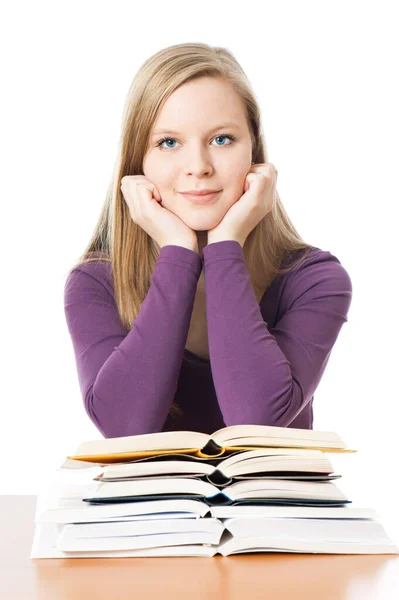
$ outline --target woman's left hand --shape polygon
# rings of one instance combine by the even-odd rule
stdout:
[[[232,205],[218,225],[208,231],[208,244],[215,242],[226,240],[234,240],[239,242],[242,248],[248,235],[256,226],[272,209],[275,201],[276,193],[276,182],[278,173],[273,164],[269,163],[260,163],[252,166],[246,177],[244,184],[244,194]]]

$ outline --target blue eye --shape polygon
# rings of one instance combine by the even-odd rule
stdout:
[[[231,141],[235,140],[234,136],[225,134],[222,134],[220,135],[213,139],[215,139],[226,138],[231,140]],[[227,144],[224,144],[222,145],[226,145]],[[228,145],[232,145],[230,144],[229,144]]]
[[[214,139],[226,138],[231,140],[230,144],[216,144],[220,147],[233,145],[231,143],[235,141],[236,141],[236,139],[233,135],[227,134],[221,134],[217,136]],[[172,141],[177,141],[173,138],[168,137],[164,137],[157,142],[156,147],[160,147],[161,150],[170,149],[174,149],[169,146],[169,148],[164,147],[161,145],[165,142]]]
[[[173,141],[177,141],[170,138],[165,138],[167,137],[163,138],[156,144],[157,147],[161,146],[164,142]],[[162,149],[164,149],[163,147]]]

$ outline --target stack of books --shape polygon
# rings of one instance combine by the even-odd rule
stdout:
[[[144,557],[153,556],[227,556],[240,553],[265,552],[356,554],[398,554],[399,550],[378,521],[378,514],[371,508],[355,507],[334,482],[342,476],[334,473],[328,454],[357,452],[347,448],[342,439],[334,432],[252,425],[237,425],[223,428],[211,435],[190,431],[177,431],[84,441],[74,454],[66,457],[47,489],[38,496],[35,517],[35,533],[30,558]]]

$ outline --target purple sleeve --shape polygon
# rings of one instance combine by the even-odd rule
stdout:
[[[237,241],[227,240],[208,245],[203,249],[209,350],[213,379],[220,408],[226,426],[241,424],[257,424],[286,427],[293,421],[311,399],[320,381],[342,326],[346,322],[352,296],[352,287],[350,277],[337,258],[328,252],[316,249],[285,277],[284,300],[279,308],[279,319],[271,329],[263,319],[251,282],[241,245]]]
[[[113,297],[113,291],[106,282],[106,274],[111,271],[110,263],[93,262],[81,265],[71,272],[66,282],[64,292],[64,307],[67,324],[72,341],[80,386],[86,411],[91,420],[106,438],[148,433],[161,431],[173,400],[177,385],[191,318],[198,280],[201,272],[202,260],[198,253],[180,246],[169,245],[162,247],[151,279],[151,285],[129,332],[122,326]]]

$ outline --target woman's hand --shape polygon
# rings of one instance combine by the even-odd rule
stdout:
[[[122,194],[129,208],[132,220],[148,233],[158,244],[161,248],[166,245],[177,245],[185,247],[198,253],[198,242],[196,232],[190,228],[178,217],[173,213],[161,205],[162,199],[156,186],[148,178],[143,175],[132,175],[122,177],[121,182],[121,186]]]
[[[256,226],[272,209],[275,201],[276,191],[277,169],[270,163],[260,163],[252,166],[246,177],[244,185],[244,194],[232,205],[218,225],[208,231],[208,244],[225,240],[234,240],[239,242],[242,248],[249,234]]]

